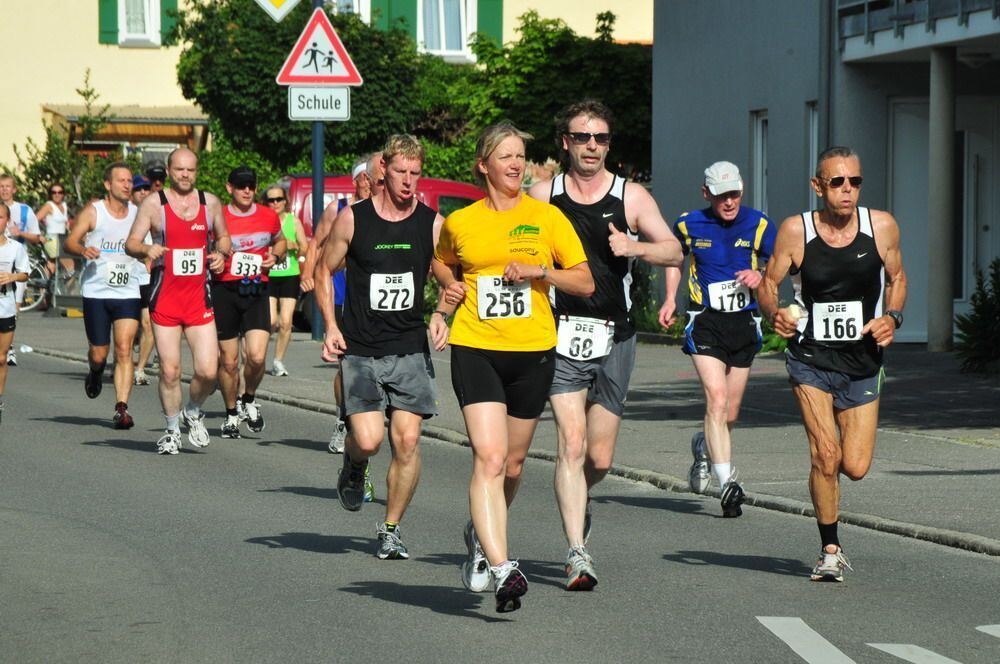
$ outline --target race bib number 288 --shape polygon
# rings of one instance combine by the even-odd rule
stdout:
[[[508,281],[499,276],[480,276],[477,280],[478,313],[481,320],[492,319],[527,318],[531,316],[531,294],[530,283],[526,281],[520,284]]]

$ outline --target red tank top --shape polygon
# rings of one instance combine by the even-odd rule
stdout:
[[[156,267],[162,268],[163,278],[160,294],[171,299],[199,298],[207,292],[207,257],[211,231],[204,192],[198,191],[199,209],[193,220],[183,219],[172,209],[164,192],[160,190],[161,214],[161,230],[158,237],[153,240],[169,250],[157,261]]]
[[[261,267],[262,260],[275,237],[281,234],[281,222],[277,214],[271,209],[254,204],[247,213],[241,213],[228,205],[224,209],[226,224],[232,243],[232,255],[226,258],[225,267],[221,273],[213,276],[216,281],[239,281],[244,279],[253,280],[259,279],[265,283],[268,279],[267,271]]]

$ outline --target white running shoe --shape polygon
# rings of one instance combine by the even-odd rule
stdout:
[[[16,354],[12,345],[8,350],[7,355],[7,362],[9,366],[17,366]]]
[[[328,451],[333,454],[344,454],[346,435],[346,425],[342,420],[338,419],[336,422],[335,427],[328,444]]]
[[[239,428],[240,421],[238,415],[227,415],[221,428],[221,437],[227,439],[241,439]]]
[[[284,365],[282,361],[276,359],[273,362],[271,373],[271,375],[275,377],[279,377],[288,376],[289,374]]]
[[[829,582],[842,582],[844,577],[844,568],[853,570],[841,547],[837,546],[837,550],[831,553],[824,547],[821,551],[820,556],[815,567],[813,569],[810,577],[812,581]]]
[[[469,520],[464,530],[464,537],[468,552],[468,559],[462,563],[462,580],[466,588],[474,592],[484,592],[489,590],[492,581],[489,564],[476,536],[472,521]]]
[[[238,416],[240,421],[246,421],[248,418],[247,412],[241,396],[238,396],[236,400],[236,407]]]
[[[691,491],[698,494],[705,494],[711,483],[711,476],[709,458],[704,433],[699,431],[692,437],[691,444],[691,448],[694,461],[689,471],[689,483]]]
[[[210,435],[204,423],[204,412],[199,410],[197,417],[190,417],[185,410],[181,410],[181,419],[188,429],[188,441],[191,446],[197,448],[203,448],[210,444]]]
[[[149,380],[147,376],[144,371],[140,370],[136,370],[134,373],[134,386],[145,386],[149,385]]]
[[[157,453],[161,455],[177,455],[181,446],[181,440],[179,431],[168,430],[157,440]]]

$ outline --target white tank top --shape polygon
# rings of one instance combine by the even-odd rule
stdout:
[[[68,217],[66,210],[61,208],[51,200],[47,202],[50,212],[45,216],[46,234],[50,237],[66,234]]]
[[[139,299],[139,282],[137,278],[140,269],[144,270],[143,266],[125,253],[124,246],[137,212],[137,207],[130,202],[126,216],[120,219],[112,217],[103,200],[94,203],[97,217],[95,227],[88,235],[85,243],[87,247],[96,247],[102,252],[98,259],[87,261],[82,278],[81,295],[88,298],[109,299]]]

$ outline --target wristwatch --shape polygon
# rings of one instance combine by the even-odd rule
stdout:
[[[888,310],[884,313],[893,319],[896,329],[900,328],[903,322],[903,315],[901,311],[897,310]]]
[[[443,319],[446,324],[449,323],[450,315],[445,312],[441,310],[436,310],[431,314],[439,314]]]

